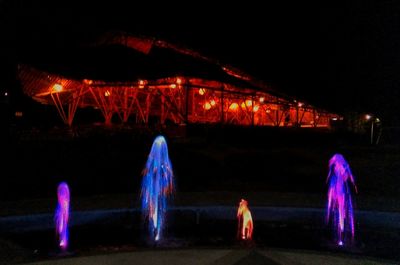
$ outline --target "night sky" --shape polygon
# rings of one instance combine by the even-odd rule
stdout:
[[[349,1],[344,5],[313,2],[295,4],[288,2],[277,4],[244,2],[240,4],[228,3],[218,6],[201,2],[194,2],[187,5],[170,3],[161,5],[151,1],[146,4],[131,3],[132,1],[111,1],[104,3],[81,4],[68,1],[46,2],[10,1],[2,0],[1,5],[1,44],[0,49],[2,76],[0,81],[1,91],[14,89],[15,83],[13,72],[17,62],[24,62],[34,54],[37,58],[54,57],[67,47],[78,46],[108,30],[122,30],[161,38],[202,52],[223,62],[231,64],[265,81],[274,88],[287,94],[297,96],[318,106],[339,112],[354,111],[376,113],[385,124],[398,124],[399,120],[396,116],[400,109],[398,88],[400,78],[400,4],[395,1],[370,2],[366,1]]]

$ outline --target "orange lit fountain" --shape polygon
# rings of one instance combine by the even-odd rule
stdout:
[[[252,239],[253,227],[253,222],[251,213],[248,207],[248,203],[245,199],[241,199],[238,210],[237,214],[238,222],[238,237],[242,240],[250,240]]]

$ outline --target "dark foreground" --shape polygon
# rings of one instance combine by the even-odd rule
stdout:
[[[81,128],[77,129],[77,135],[72,136],[70,132],[63,130],[29,130],[12,132],[0,140],[3,157],[1,161],[3,176],[0,181],[0,200],[13,200],[54,197],[57,184],[62,181],[67,181],[74,196],[89,196],[98,194],[121,193],[139,194],[142,172],[154,138],[160,133],[166,135],[171,159],[175,175],[176,190],[182,192],[227,191],[248,192],[293,192],[317,194],[326,194],[326,180],[329,159],[336,153],[341,153],[348,161],[355,177],[361,195],[399,198],[400,182],[397,177],[400,170],[400,145],[384,141],[384,134],[379,145],[370,145],[367,135],[356,135],[340,132],[287,128],[217,128],[201,127],[187,128],[188,137],[181,137],[173,131],[168,132],[161,130],[117,129],[99,127],[86,130]]]
[[[80,222],[76,215],[72,219],[75,223],[71,228],[70,255],[81,256],[127,251],[218,248],[225,249],[268,249],[275,248],[292,249],[300,251],[327,251],[334,255],[349,254],[361,257],[366,256],[381,259],[400,260],[398,245],[400,241],[399,228],[393,226],[393,217],[399,210],[399,196],[400,182],[397,177],[400,170],[399,144],[383,143],[377,146],[369,146],[367,138],[325,131],[306,131],[266,129],[204,129],[194,128],[191,137],[178,137],[172,133],[149,131],[118,131],[100,128],[86,133],[80,132],[78,137],[59,133],[44,133],[20,132],[2,138],[3,167],[0,189],[1,206],[0,213],[1,218],[16,218],[21,215],[41,219],[35,225],[37,229],[29,229],[29,224],[10,219],[11,226],[2,226],[0,241],[2,262],[6,264],[17,262],[47,260],[58,256],[54,234],[52,214],[56,201],[56,187],[59,182],[66,181],[70,184],[73,210],[87,210],[85,204],[77,203],[77,197],[101,198],[90,203],[89,209],[126,209],[119,213],[108,215],[83,214]],[[319,209],[317,213],[311,213],[311,220],[307,214],[289,211],[293,218],[280,217],[273,213],[265,220],[254,208],[255,231],[253,243],[244,245],[236,240],[236,224],[234,207],[221,219],[204,213],[198,218],[195,212],[176,211],[170,214],[163,242],[155,245],[145,238],[146,234],[139,214],[125,210],[137,207],[142,171],[153,139],[159,132],[167,135],[171,160],[174,167],[178,206],[211,205],[228,205],[232,208],[243,197],[249,200],[250,208],[258,206],[313,207]],[[329,158],[335,153],[342,153],[348,161],[355,176],[359,192],[355,198],[357,214],[361,214],[357,220],[355,244],[344,248],[337,248],[332,242],[332,232],[323,221],[323,208],[325,204],[327,165]],[[106,199],[109,194],[131,194],[126,198],[111,201]],[[180,197],[182,193],[199,194],[215,194],[211,197],[199,196]],[[364,210],[371,212],[367,217],[361,216]],[[386,216],[380,212],[392,212]],[[272,194],[270,199],[263,193]],[[42,199],[48,203],[41,204]]]
[[[367,257],[378,260],[400,260],[398,243],[400,239],[399,227],[400,215],[396,213],[359,212],[356,217],[358,221],[356,225],[357,231],[355,241],[343,247],[338,247],[333,241],[332,229],[324,223],[324,209],[298,208],[255,207],[252,212],[255,223],[254,238],[250,243],[237,240],[236,235],[237,223],[235,219],[235,207],[209,207],[182,207],[171,210],[167,217],[168,222],[165,229],[163,239],[159,242],[154,242],[148,237],[138,210],[103,210],[72,213],[72,221],[70,232],[70,247],[67,256],[84,256],[118,252],[156,250],[209,249],[289,249],[306,253],[310,251],[327,252],[331,255],[349,255],[360,258]],[[54,233],[51,213],[33,216],[2,218],[2,229],[1,234],[2,240],[15,248],[10,247],[4,260],[8,262],[25,261],[40,261],[63,257],[58,249]]]

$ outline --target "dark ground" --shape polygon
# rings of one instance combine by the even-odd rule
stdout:
[[[380,261],[399,260],[398,243],[400,234],[396,231],[399,223],[383,225],[368,223],[368,219],[374,216],[377,212],[368,212],[364,217],[357,215],[356,233],[355,240],[344,247],[338,248],[332,239],[334,232],[324,223],[323,210],[307,209],[264,207],[252,207],[252,214],[255,221],[255,232],[252,242],[244,242],[236,239],[237,222],[235,219],[236,207],[217,207],[194,208],[190,207],[170,210],[166,216],[167,220],[161,241],[156,243],[150,240],[139,210],[97,211],[73,212],[71,218],[69,255],[73,257],[83,257],[121,252],[139,253],[143,251],[154,251],[155,256],[159,250],[195,249],[246,249],[250,250],[271,249],[289,249],[304,253],[311,251],[338,256],[357,257],[361,259],[372,258]],[[0,248],[0,264],[9,264],[13,262],[50,260],[63,258],[57,247],[57,242],[52,225],[52,214],[43,217],[33,216],[27,218],[26,227],[30,223],[31,227],[21,231],[21,221],[17,224],[10,224],[9,229],[1,229]],[[400,220],[397,215],[395,219]]]
[[[357,135],[341,132],[331,132],[324,130],[261,128],[241,128],[192,126],[187,129],[187,137],[178,137],[177,130],[165,131],[175,175],[176,187],[177,192],[210,192],[214,191],[304,193],[312,195],[324,195],[327,187],[325,183],[329,158],[335,153],[342,153],[349,163],[355,177],[360,196],[399,198],[400,182],[398,178],[400,170],[400,160],[399,145],[383,143],[376,145],[369,145],[368,135]],[[57,184],[61,181],[67,181],[70,186],[73,196],[89,196],[103,194],[139,193],[142,170],[156,132],[145,130],[109,129],[99,126],[90,129],[79,128],[74,131],[80,135],[73,138],[67,130],[58,129],[15,131],[9,136],[3,137],[2,150],[2,175],[0,189],[0,196],[3,201],[31,198],[50,198],[55,196]]]
[[[74,211],[105,209],[127,209],[137,206],[142,172],[154,137],[160,133],[166,135],[169,151],[175,174],[176,190],[174,205],[181,206],[212,205],[227,205],[233,208],[242,197],[248,199],[251,207],[258,206],[312,207],[322,209],[325,204],[327,166],[329,158],[335,153],[342,153],[348,161],[355,177],[359,192],[355,198],[356,210],[369,210],[372,214],[382,211],[400,211],[399,184],[400,161],[399,145],[390,141],[385,133],[380,145],[370,145],[368,135],[357,135],[339,131],[315,130],[284,128],[252,128],[191,126],[186,130],[188,137],[181,137],[181,128],[174,128],[164,131],[142,129],[110,128],[91,126],[71,130],[56,128],[21,129],[10,128],[11,133],[3,134],[2,150],[3,154],[0,193],[0,217],[44,213],[51,215],[54,210],[57,184],[62,181],[67,181],[71,189],[71,206]],[[128,220],[118,218],[71,228],[72,244],[77,255],[81,256],[124,251],[132,251],[145,246],[137,234],[144,232],[131,224],[140,224],[139,217],[134,220],[127,215]],[[270,247],[338,251],[330,245],[331,230],[322,223],[289,221],[265,222],[258,220],[254,243],[259,247]],[[218,221],[211,218],[199,226],[179,218],[174,218],[176,226],[169,224],[170,237],[180,239],[171,243],[174,248],[208,247],[212,246],[241,248],[234,239],[236,221],[233,214],[229,221]],[[49,259],[49,252],[54,251],[54,230],[4,234],[0,237],[0,263],[28,261]],[[361,222],[357,224],[357,245],[349,253],[380,258],[398,259],[397,243],[399,236],[392,228],[383,226],[378,229]]]

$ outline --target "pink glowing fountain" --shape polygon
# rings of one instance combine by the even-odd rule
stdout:
[[[336,154],[329,160],[329,171],[327,179],[328,187],[327,218],[326,220],[328,224],[331,221],[336,234],[337,243],[340,247],[344,244],[345,240],[351,236],[351,241],[354,241],[354,220],[351,188],[350,183],[354,188],[354,189],[357,194],[357,188],[348,163],[341,154]]]
[[[68,226],[69,214],[70,198],[70,194],[68,186],[65,182],[59,184],[57,191],[58,203],[55,214],[55,219],[56,231],[57,237],[59,241],[59,247],[64,251],[68,248]]]

